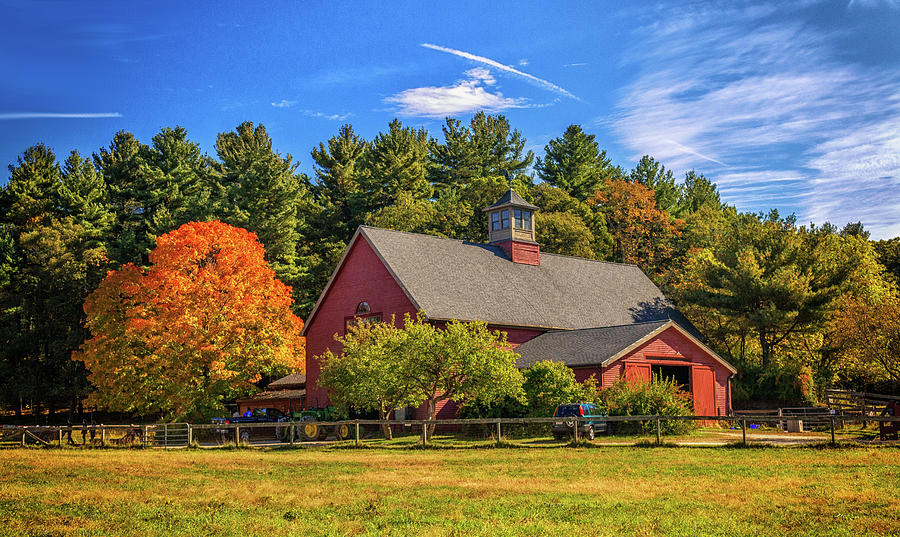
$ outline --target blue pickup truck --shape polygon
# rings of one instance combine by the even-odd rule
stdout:
[[[212,418],[212,424],[234,425],[264,423],[269,423],[278,424],[289,419],[288,415],[278,409],[272,408],[258,408],[248,412],[240,416],[227,418]],[[272,436],[272,430],[268,427],[255,427],[241,430],[241,441],[246,442],[250,441],[251,433],[255,436]],[[281,426],[276,425],[274,428],[274,438],[280,440],[283,435],[283,431]],[[232,433],[230,428],[223,428],[221,429],[214,429],[214,432],[222,436],[226,436]]]

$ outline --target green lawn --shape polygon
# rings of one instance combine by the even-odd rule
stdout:
[[[306,448],[290,450],[86,450],[20,449],[0,451],[0,535],[259,535],[269,537],[285,535],[753,535],[900,535],[900,450],[893,448],[810,449],[806,448],[648,448],[614,447],[523,449],[489,448],[453,449]]]

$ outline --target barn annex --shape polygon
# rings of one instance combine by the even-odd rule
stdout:
[[[703,343],[699,333],[637,266],[542,253],[535,239],[535,207],[511,190],[486,210],[490,242],[483,244],[361,226],[354,235],[305,325],[307,360],[306,406],[321,407],[328,405],[328,394],[316,384],[321,369],[317,358],[327,349],[339,353],[334,334],[343,334],[351,323],[381,321],[422,310],[429,321],[439,323],[451,320],[479,320],[507,333],[509,341],[521,355],[518,365],[523,368],[544,359],[562,361],[574,370],[579,381],[596,374],[603,387],[620,377],[650,380],[654,374],[674,378],[692,394],[697,415],[725,415],[731,411],[730,377],[737,371]],[[437,410],[439,419],[453,417],[456,407],[451,403]]]

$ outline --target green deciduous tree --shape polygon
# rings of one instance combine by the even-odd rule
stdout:
[[[596,376],[581,383],[577,381],[573,370],[561,362],[547,360],[536,363],[523,371],[525,399],[527,403],[529,416],[542,417],[552,416],[555,409],[559,404],[595,401],[598,395],[599,387],[599,382]]]
[[[383,413],[392,410],[394,404],[426,405],[427,420],[435,420],[438,402],[449,400],[464,404],[476,401],[488,404],[510,397],[522,399],[522,375],[514,366],[518,355],[508,348],[505,334],[488,330],[485,323],[450,321],[441,329],[419,316],[405,315],[402,328],[396,328],[391,324],[378,328],[351,331],[344,339],[350,344],[349,352],[336,359],[330,352],[325,355],[328,382],[335,400],[365,405],[361,393],[380,394],[382,401],[374,403]],[[370,367],[378,372],[392,366],[396,372],[373,373],[373,377],[367,380],[361,372]],[[346,385],[349,377],[368,384],[360,388]],[[354,362],[372,360],[372,364]]]
[[[698,254],[690,263],[683,277],[685,283],[680,299],[714,310],[733,320],[755,337],[758,343],[762,368],[767,369],[779,346],[792,334],[820,327],[859,260],[854,256],[842,258],[830,257],[829,237],[803,231],[796,228],[793,218],[781,219],[775,211],[766,216],[744,215],[735,222],[719,244]]]
[[[360,412],[377,411],[380,419],[390,419],[391,412],[395,409],[419,404],[408,385],[406,373],[396,360],[406,336],[403,330],[395,326],[393,318],[390,323],[361,323],[351,327],[344,336],[335,338],[342,350],[337,356],[329,350],[321,357],[322,367],[318,383],[329,391],[333,405],[346,410],[352,408]],[[383,426],[384,437],[391,438],[391,427]]]

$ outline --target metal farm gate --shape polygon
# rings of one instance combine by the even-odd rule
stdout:
[[[152,447],[167,448],[183,448],[188,447],[191,442],[191,436],[190,425],[186,423],[171,423],[167,424],[148,425],[146,428],[145,445]]]

